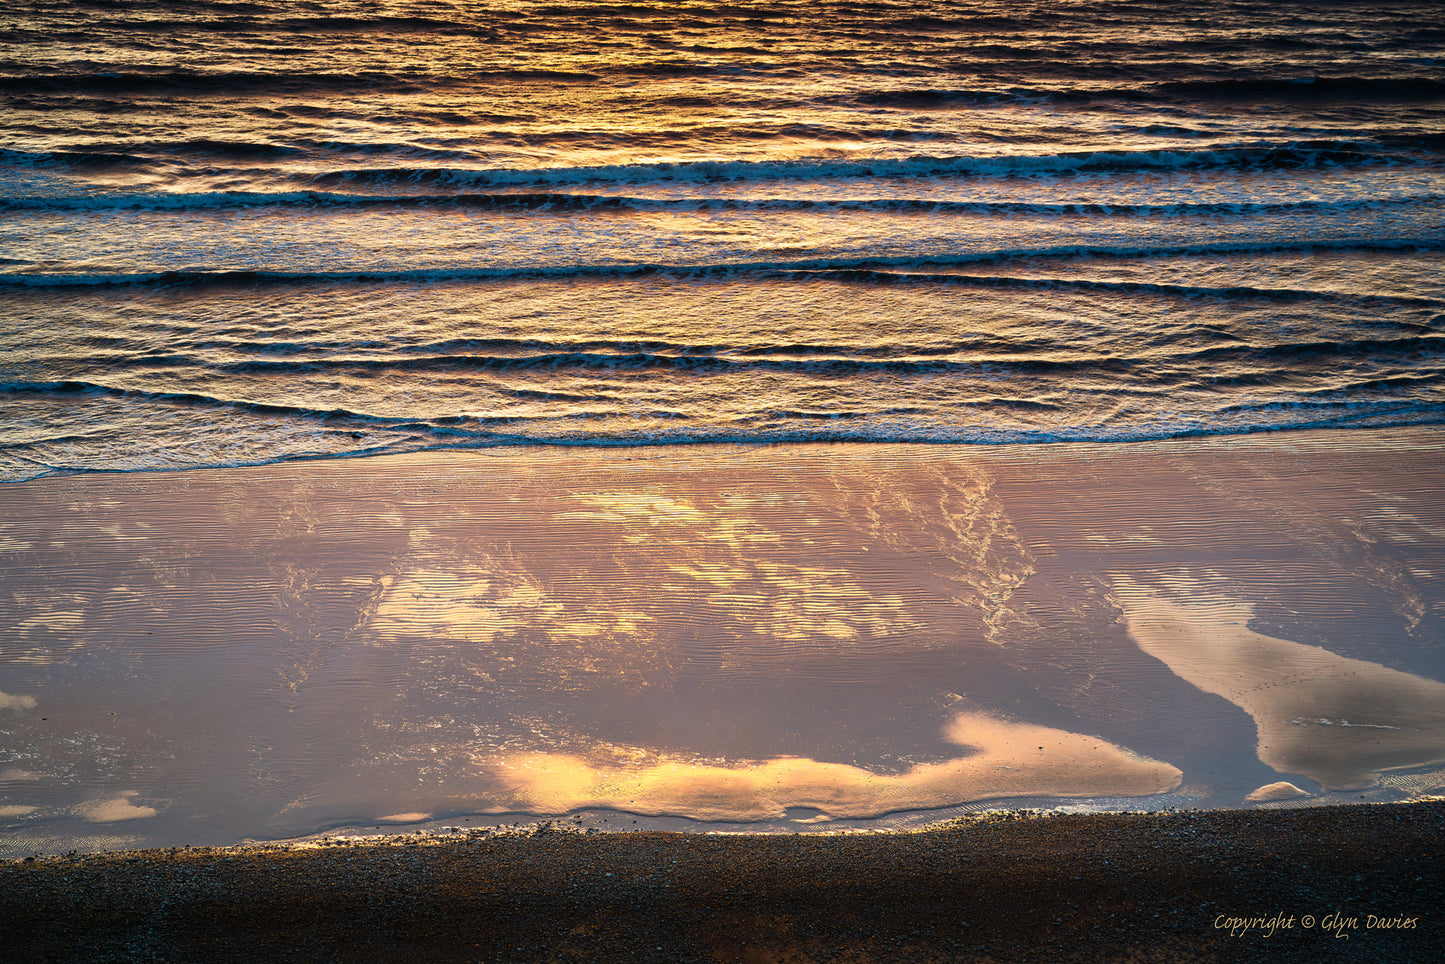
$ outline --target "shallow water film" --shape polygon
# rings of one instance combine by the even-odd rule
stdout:
[[[907,825],[1004,802],[1118,808],[1396,799],[1440,790],[1445,748],[1440,437],[1415,431],[1402,437],[1365,433],[1343,447],[1326,433],[1279,441],[953,449],[913,446],[515,452],[321,463],[193,473],[38,480],[0,489],[6,661],[0,775],[7,850],[223,842],[440,822],[469,825],[567,815],[588,826],[796,829]]]

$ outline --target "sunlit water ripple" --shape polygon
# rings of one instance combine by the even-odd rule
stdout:
[[[176,468],[453,447],[833,440],[971,443],[1125,440],[1280,429],[1435,424],[1441,419],[1443,41],[1427,5],[1296,7],[975,3],[549,4],[314,5],[216,3],[79,6],[34,2],[12,9],[0,34],[0,313],[0,478],[18,480],[58,470]]]

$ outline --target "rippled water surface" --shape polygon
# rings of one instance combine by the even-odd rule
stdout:
[[[975,443],[1141,439],[1273,429],[1438,424],[1441,411],[1442,36],[1431,4],[762,3],[724,4],[27,3],[11,9],[0,33],[0,314],[0,472],[12,480],[58,470],[224,465],[463,446],[833,440]]]

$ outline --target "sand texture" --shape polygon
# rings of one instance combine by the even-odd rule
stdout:
[[[1437,961],[1445,899],[1445,801],[1282,810],[1075,815],[982,819],[918,833],[831,835],[586,834],[545,829],[528,835],[464,834],[449,839],[392,838],[386,843],[343,841],[300,849],[148,851],[0,863],[0,944],[14,961],[644,961],[793,962],[834,961]]]

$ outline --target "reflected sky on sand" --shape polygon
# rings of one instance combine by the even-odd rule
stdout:
[[[967,449],[910,446],[472,453],[172,474],[54,478],[0,487],[0,850],[7,853],[144,844],[223,843],[432,821],[483,822],[572,814],[659,826],[767,830],[894,826],[1007,804],[1119,807],[1292,805],[1427,794],[1445,785],[1445,661],[1441,647],[1445,542],[1438,435],[1361,433],[1353,446],[1285,440]]]
[[[1165,591],[1187,601],[1180,604],[1120,576],[1115,583],[1131,638],[1184,679],[1204,691],[1221,695],[1250,714],[1259,729],[1259,758],[1278,772],[1303,774],[1330,789],[1347,790],[1374,787],[1384,770],[1445,763],[1445,684],[1363,660],[1345,658],[1323,648],[1271,637],[1246,628],[1253,615],[1252,606],[1213,595],[1207,587],[1183,577],[1166,580]]]
[[[650,814],[685,813],[695,819],[717,821],[768,820],[793,807],[811,808],[835,817],[878,817],[896,811],[949,807],[963,801],[1013,797],[1149,796],[1177,788],[1181,775],[1177,769],[1092,738],[1052,728],[1004,721],[979,713],[959,713],[945,727],[946,738],[960,748],[959,756],[942,762],[917,764],[902,773],[880,773],[853,766],[801,758],[785,758],[728,766],[643,757],[625,765],[597,766],[577,756],[554,754],[513,755],[500,761],[499,774],[510,788],[509,810],[561,813],[600,806]]]

